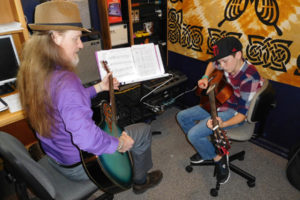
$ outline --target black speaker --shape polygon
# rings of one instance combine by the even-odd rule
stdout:
[[[96,59],[95,52],[101,50],[101,44],[100,39],[96,40],[93,40],[85,42],[83,42],[84,48],[80,50],[78,54],[79,56],[79,63],[77,67],[76,71],[78,75],[81,80],[83,85],[91,84],[100,80],[100,75]]]

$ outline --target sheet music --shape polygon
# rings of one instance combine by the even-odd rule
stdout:
[[[102,80],[107,73],[104,68],[102,61],[107,61],[108,68],[113,72],[113,76],[117,78],[120,83],[126,84],[148,80],[161,77],[168,76],[168,74],[165,74],[164,68],[162,62],[158,46],[154,46],[151,42],[150,44],[136,45],[129,47],[107,50],[103,50],[96,52],[96,56],[100,74]]]
[[[0,97],[0,111],[4,111],[4,110],[8,109],[8,106],[5,101],[3,101]]]
[[[149,44],[145,45],[140,45],[132,46],[132,54],[134,59],[136,70],[138,74],[138,75],[143,76],[141,75],[148,76],[160,74],[159,65],[155,51],[154,45],[152,44]]]
[[[104,60],[108,62],[107,64],[111,72],[113,72],[113,76],[117,78],[119,82],[125,82],[126,80],[134,78],[136,74],[135,70],[134,69],[134,64],[130,47],[126,47],[128,48],[116,49],[114,51],[108,50],[103,50],[99,52],[98,57],[98,67],[100,64],[100,70],[99,68],[101,79],[103,79],[107,73],[104,69],[102,62]]]
[[[11,113],[16,112],[22,110],[21,102],[20,101],[19,94],[17,93],[18,94],[13,94],[2,98],[2,100],[4,100],[8,105],[9,110]]]

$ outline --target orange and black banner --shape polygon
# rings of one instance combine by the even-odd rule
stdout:
[[[198,0],[168,0],[168,50],[190,57],[205,61],[213,56],[212,45],[222,37],[231,36],[239,38],[243,45],[243,51],[244,57],[254,64],[261,75],[268,79],[298,87],[300,87],[300,0]]]

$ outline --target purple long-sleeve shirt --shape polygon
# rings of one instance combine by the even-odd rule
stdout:
[[[116,151],[118,144],[118,139],[109,135],[96,126],[92,118],[93,112],[91,108],[91,98],[96,95],[95,87],[84,88],[82,85],[80,80],[75,73],[67,71],[57,70],[53,73],[50,83],[50,89],[52,101],[54,109],[52,116],[54,120],[54,127],[51,127],[51,138],[47,138],[37,135],[41,142],[42,147],[47,155],[51,157],[59,163],[66,165],[70,165],[80,161],[80,155],[76,146],[82,150],[98,155],[105,153],[112,153]]]

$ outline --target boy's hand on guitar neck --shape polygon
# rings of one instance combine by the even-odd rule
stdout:
[[[130,150],[133,146],[134,142],[134,140],[129,136],[128,135],[124,130],[119,138],[119,142],[118,149],[119,152],[123,153]]]
[[[213,130],[214,126],[213,128],[213,123],[212,119],[209,119],[207,122],[207,127],[212,130]],[[220,128],[225,128],[223,126],[223,122],[221,118],[220,117],[216,117],[216,118],[218,122],[218,124]]]
[[[202,89],[206,89],[208,86],[208,78],[205,77],[205,78],[200,79],[198,82],[198,87]]]

